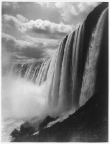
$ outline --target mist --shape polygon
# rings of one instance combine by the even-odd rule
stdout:
[[[2,81],[2,118],[5,119],[13,118],[14,119],[30,119],[37,116],[40,117],[44,116],[47,112],[48,114],[47,103],[47,96],[45,92],[46,83],[44,83],[40,86],[38,86],[30,82],[29,82],[22,78],[18,78],[13,76],[14,75],[6,75],[8,76],[3,76]]]

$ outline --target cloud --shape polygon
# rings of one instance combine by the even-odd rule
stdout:
[[[87,16],[99,3],[100,2],[73,2],[75,3],[71,2],[58,2],[56,3],[55,4],[55,5],[60,11],[62,18],[63,21],[66,21],[73,24],[75,26],[77,26],[77,24],[81,23],[85,20]]]
[[[63,23],[58,24],[51,22],[47,20],[44,20],[44,21],[40,19],[34,20],[36,21],[32,20],[28,21],[29,20],[21,15],[17,15],[16,17],[10,15],[4,14],[3,17],[3,26],[9,26],[17,28],[20,32],[25,33],[32,33],[36,34],[36,36],[44,38],[42,37],[45,37],[51,39],[61,39],[68,34],[73,30],[72,26],[63,24]]]
[[[40,1],[42,2],[38,1],[36,2],[35,3],[35,4],[39,4],[40,6],[44,6],[48,7],[49,3],[49,2]]]
[[[60,42],[60,40],[52,39],[41,38],[43,39],[39,38],[37,38],[29,36],[30,35],[26,35],[22,37],[23,39],[29,42],[32,42],[36,44],[43,43],[43,47],[45,47],[47,49],[56,49],[58,46]]]
[[[39,19],[35,21],[32,20],[28,23],[27,24],[26,29],[24,31],[32,32],[38,34],[45,36],[52,39],[60,39],[71,32],[72,31],[72,27],[69,25],[65,25],[62,23],[59,24],[53,23],[47,20],[44,20],[44,21],[40,19]]]
[[[38,40],[31,37],[26,36],[24,41],[22,40],[17,40],[13,37],[7,34],[3,33],[2,36],[2,64],[3,66],[7,66],[11,64],[16,61],[24,59],[36,59],[38,61],[43,61],[51,56],[49,55],[48,50],[53,48],[53,50],[57,48],[58,42],[56,42],[56,44],[57,45],[52,45],[53,42],[55,44],[55,41],[46,41],[46,39],[42,40],[38,39]],[[28,41],[25,41],[26,40]]]
[[[27,20],[26,18],[20,15],[17,15],[17,17],[15,17],[11,15],[4,14],[2,18],[3,27],[10,26],[14,28],[16,28],[20,31],[22,31],[24,25]],[[25,22],[24,23],[24,21],[25,21]]]
[[[26,22],[28,22],[28,19],[23,16],[19,14],[16,15],[16,16],[18,20],[25,23]]]

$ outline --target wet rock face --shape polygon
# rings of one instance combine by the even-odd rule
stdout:
[[[26,127],[22,126],[20,130],[20,138],[17,130],[14,131],[13,137],[15,137],[14,142],[20,142],[18,141],[26,142],[26,141],[30,142],[34,141],[35,142],[73,142],[71,141],[78,142],[108,142],[108,16],[107,9],[108,3],[102,3],[91,12],[82,26],[77,30],[64,39],[63,39],[59,48],[59,52],[54,55],[53,59],[50,64],[48,70],[47,77],[48,79],[48,74],[52,79],[52,81],[49,93],[50,95],[49,99],[49,103],[54,107],[60,105],[59,107],[67,110],[72,107],[76,109],[76,112],[70,116],[65,120],[63,122],[59,122],[48,128],[43,129],[48,123],[55,119],[48,117],[40,124],[39,131],[39,135],[32,136],[26,135],[31,131],[31,127]],[[57,70],[52,67],[56,64]],[[57,74],[60,79],[61,80],[57,79]],[[22,139],[21,137],[25,135]],[[53,75],[49,75],[52,73]],[[79,109],[76,108],[80,107]]]
[[[35,132],[35,130],[29,123],[25,123],[25,125],[21,125],[20,130],[21,137],[22,136],[29,134],[27,135],[32,136],[30,135],[34,133],[32,132]]]
[[[27,136],[29,136],[29,137],[33,135],[35,133],[45,128],[49,122],[51,122],[57,119],[59,117],[53,118],[52,118],[49,116],[47,116],[41,123],[40,121],[40,126],[39,124],[38,129],[35,129],[33,125],[32,127],[32,124],[28,122],[25,122],[25,123],[21,125],[20,130],[19,132],[16,128],[11,134],[11,136],[14,138],[23,138]]]
[[[39,130],[40,130],[47,126],[48,123],[53,121],[57,119],[59,117],[53,118],[49,116],[47,116],[39,126]]]
[[[15,129],[10,135],[14,138],[19,138],[20,136],[20,132],[19,131]]]
[[[20,131],[19,131],[15,129],[11,134],[12,137],[14,138],[18,138],[23,137],[27,135],[27,136],[31,136],[34,132],[36,132],[35,128],[30,125],[31,124],[27,122],[23,124],[22,124],[20,128]]]

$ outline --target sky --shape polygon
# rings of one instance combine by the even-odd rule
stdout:
[[[35,60],[39,62],[39,61],[43,61],[51,57],[55,50],[56,49],[57,49],[60,42],[64,37],[76,29],[79,25],[83,23],[87,16],[99,3],[100,2],[42,2],[38,1],[40,2],[2,2],[2,67],[8,68],[12,63],[23,63]]]

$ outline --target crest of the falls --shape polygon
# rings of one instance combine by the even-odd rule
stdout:
[[[60,111],[62,112],[70,110],[75,110],[79,108],[80,106],[84,105],[87,100],[95,93],[96,89],[95,82],[96,82],[97,68],[98,61],[100,53],[100,48],[101,48],[103,32],[104,32],[107,15],[108,10],[106,8],[101,14],[97,22],[96,20],[94,26],[88,27],[88,19],[81,25],[80,25],[78,29],[72,32],[61,41],[59,45],[52,58],[39,64],[34,63],[28,64],[20,64],[18,69],[16,64],[13,68],[14,70],[18,75],[19,76],[21,76],[28,80],[33,82],[37,85],[41,85],[45,80],[46,86],[44,93],[48,96],[48,106],[56,111]]]

